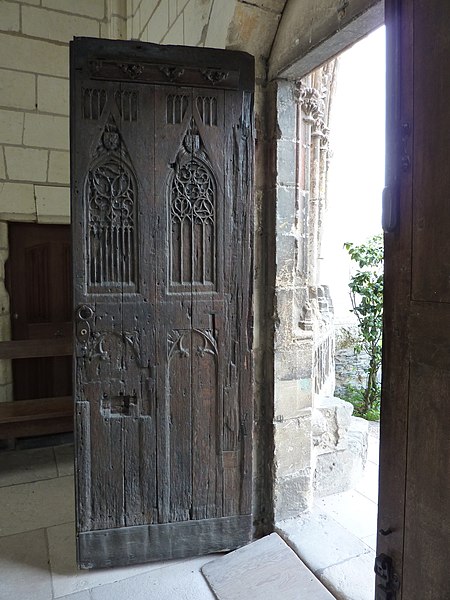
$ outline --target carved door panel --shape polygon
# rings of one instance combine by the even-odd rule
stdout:
[[[377,579],[380,596],[408,600],[439,600],[449,596],[450,574],[448,566],[450,484],[449,469],[450,443],[450,351],[449,342],[450,320],[450,220],[448,155],[450,144],[450,80],[442,68],[442,57],[449,55],[450,4],[417,0],[390,0],[385,4],[388,41],[388,107],[387,172],[385,257],[385,326],[380,461],[379,526],[378,552],[392,557],[396,578],[383,571]]]
[[[149,44],[79,39],[72,44],[72,185],[76,355],[75,362],[77,531],[78,561],[81,567],[120,565],[213,552],[242,545],[251,539],[252,386],[251,379],[251,254],[252,104],[253,66],[250,56],[240,53],[191,49],[187,60],[185,49],[163,48]]]

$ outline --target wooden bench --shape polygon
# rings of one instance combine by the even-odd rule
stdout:
[[[0,440],[23,437],[44,435],[69,432],[73,431],[73,400],[71,396],[34,399],[0,403]],[[53,340],[16,340],[0,342],[0,359],[10,359],[31,358],[51,356],[66,356],[72,354],[72,341],[69,337]]]
[[[25,400],[0,403],[0,439],[7,439],[50,434],[68,432],[73,431],[73,401],[71,396]]]

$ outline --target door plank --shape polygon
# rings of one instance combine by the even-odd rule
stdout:
[[[95,568],[128,565],[154,561],[181,558],[192,555],[202,555],[229,550],[235,547],[247,544],[251,539],[251,515],[198,520],[120,528],[87,532],[79,534],[80,568]]]

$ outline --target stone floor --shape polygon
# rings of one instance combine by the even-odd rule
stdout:
[[[73,481],[73,450],[71,445],[57,447],[0,452],[0,600],[51,600],[55,599],[88,600],[204,600],[215,598],[200,572],[200,568],[215,556],[156,563],[135,567],[90,571],[77,571],[75,560]],[[375,435],[370,435],[370,457],[364,478],[355,490],[326,497],[317,502],[310,516],[282,523],[279,532],[309,567],[339,599],[373,600],[372,580],[376,522],[377,480],[377,440]]]
[[[316,501],[311,513],[304,514],[301,518],[287,520],[278,524],[278,532],[296,552],[302,560],[338,600],[373,600],[375,583],[374,567],[376,544],[378,488],[379,439],[379,425],[370,423],[369,436],[368,459],[363,477],[355,489],[325,497]]]

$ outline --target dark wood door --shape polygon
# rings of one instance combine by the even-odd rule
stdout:
[[[150,44],[79,39],[71,47],[72,107],[72,195],[76,353],[76,467],[78,561],[81,567],[120,565],[200,554],[238,547],[251,539],[252,440],[251,281],[251,207],[253,135],[252,114],[253,58],[242,53],[157,46]]]
[[[436,0],[387,0],[386,5],[386,21],[388,38],[388,136],[386,214],[390,232],[386,234],[385,295],[385,326],[381,436],[379,522],[378,552],[391,556],[401,583],[396,598],[406,600],[440,600],[449,597],[450,577],[448,562],[450,535],[450,251],[450,204],[448,198],[450,186],[449,152],[450,146],[450,79],[445,65],[450,53],[450,3]],[[382,577],[377,577],[378,585],[387,587]]]
[[[9,228],[9,258],[7,266],[7,278],[10,301],[12,332],[12,340],[36,340],[36,344],[45,344],[49,349],[49,357],[13,359],[13,377],[14,399],[18,400],[70,396],[72,392],[72,362],[70,357],[58,356],[57,343],[63,338],[69,338],[72,334],[72,291],[70,225],[43,225],[16,223],[10,223]],[[54,356],[52,356],[51,344],[55,345]]]

